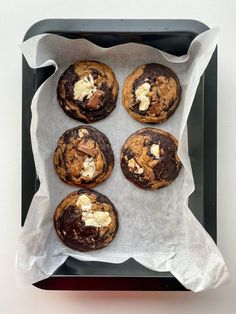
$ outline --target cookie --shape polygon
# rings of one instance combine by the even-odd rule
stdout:
[[[168,185],[177,177],[181,168],[181,163],[179,158],[177,155],[177,151],[178,143],[174,136],[167,132],[156,128],[144,128],[132,134],[126,141],[121,150],[121,168],[126,178],[138,186],[142,188],[157,189]]]
[[[180,101],[181,95],[181,87],[177,75],[170,69],[160,64],[153,63],[140,66],[126,78],[123,88],[122,96],[122,100],[125,107],[130,116],[139,121],[145,123],[161,123],[168,119],[175,111]]]
[[[59,138],[54,155],[54,163],[57,174],[62,180],[69,184],[76,185],[80,187],[94,187],[108,178],[114,166],[114,155],[108,138],[101,132],[95,128],[90,126],[86,126],[82,125],[68,130]]]
[[[71,65],[61,76],[58,83],[57,94],[58,101],[65,113],[75,119],[86,123],[90,123],[105,118],[115,109],[118,92],[118,84],[115,76],[111,69],[105,64],[95,61],[80,61],[75,64]]]
[[[116,209],[110,200],[103,194],[87,189],[82,189],[78,191],[73,192],[66,196],[56,208],[54,216],[54,224],[57,234],[65,245],[75,250],[82,251],[97,250],[106,247],[114,238],[118,229],[118,217]]]

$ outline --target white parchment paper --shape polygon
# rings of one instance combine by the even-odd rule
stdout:
[[[170,55],[151,47],[133,43],[125,44],[106,49],[99,47],[84,39],[71,40],[55,35],[48,34],[35,36],[22,44],[21,49],[30,67],[34,68],[55,65],[55,73],[40,86],[32,101],[31,139],[36,167],[41,184],[32,201],[25,224],[21,232],[16,259],[17,279],[19,285],[27,285],[49,277],[69,256],[86,261],[101,261],[115,263],[120,263],[131,257],[148,268],[158,271],[170,271],[185,287],[194,291],[217,287],[228,279],[228,272],[223,259],[214,242],[193,215],[188,207],[188,198],[194,189],[194,184],[188,152],[186,123],[199,80],[211,57],[218,39],[218,29],[213,29],[203,33],[194,39],[186,56],[178,57]],[[92,125],[106,134],[110,141],[115,155],[115,166],[111,176],[107,181],[95,188],[108,196],[115,205],[119,214],[120,228],[114,241],[107,247],[98,251],[84,253],[76,252],[64,246],[58,238],[53,227],[53,214],[57,205],[68,193],[77,189],[62,182],[55,173],[53,163],[53,155],[58,139],[64,131],[81,123],[68,117],[59,106],[56,96],[57,82],[63,71],[72,63],[86,59],[98,60],[110,66],[118,79],[120,90],[116,109],[106,118]],[[141,190],[132,184],[123,176],[119,164],[119,156],[122,145],[128,136],[145,125],[134,120],[128,115],[121,102],[121,93],[123,82],[127,75],[139,65],[153,62],[161,63],[173,69],[178,75],[182,88],[182,100],[175,114],[166,122],[157,126],[175,135],[179,140],[179,155],[184,167],[175,181],[167,187],[156,191]]]

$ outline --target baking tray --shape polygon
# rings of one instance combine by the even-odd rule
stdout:
[[[57,34],[69,38],[85,38],[102,47],[108,47],[129,42],[134,42],[149,45],[178,56],[186,53],[191,42],[197,35],[209,28],[199,21],[189,20],[106,20],[84,19],[47,19],[36,23],[26,33],[24,40],[36,35],[46,33]],[[192,212],[216,242],[216,153],[217,135],[216,131],[217,115],[217,51],[216,49],[200,81],[188,121],[189,152],[192,166],[196,189],[189,199],[189,205]],[[132,259],[120,264],[114,264],[99,262],[83,262],[69,257],[63,265],[57,269],[51,277],[34,284],[39,288],[51,290],[163,290],[186,290],[169,272],[154,272],[144,267]],[[35,70],[29,68],[23,56],[23,86],[22,113],[22,224],[23,226],[32,198],[40,185],[36,174],[30,138],[30,132],[31,112],[30,107],[32,98],[37,89],[55,70],[52,66]]]

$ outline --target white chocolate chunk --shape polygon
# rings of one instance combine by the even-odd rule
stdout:
[[[85,226],[104,227],[107,226],[111,223],[111,218],[109,213],[108,212],[96,211],[94,212],[83,212],[82,215],[82,219],[85,223]]]
[[[85,194],[83,194],[79,196],[76,202],[76,206],[81,207],[82,210],[90,210],[92,206],[92,204],[90,198]]]
[[[140,101],[139,108],[140,111],[144,111],[148,109],[150,104],[150,100],[149,99],[148,94],[150,90],[151,86],[150,84],[146,82],[140,86],[135,90],[135,95],[137,99],[138,100]]]
[[[89,133],[88,132],[86,129],[80,129],[79,132],[79,137],[82,138]]]
[[[91,178],[93,177],[96,170],[95,165],[93,158],[94,157],[90,157],[86,156],[86,158],[83,164],[83,170],[81,171],[81,175],[85,177],[87,176]]]
[[[82,101],[86,96],[88,100],[92,95],[93,95],[97,88],[94,84],[94,80],[91,74],[88,75],[90,76],[87,76],[77,81],[74,85],[74,99]]]
[[[157,144],[152,144],[151,149],[151,154],[155,156],[156,158],[160,158],[160,146]]]
[[[85,226],[104,227],[107,226],[111,223],[111,218],[109,212],[97,211],[92,211],[92,204],[90,198],[85,194],[83,194],[79,196],[77,200],[76,205],[82,209],[82,219],[85,223]]]
[[[144,170],[142,169],[144,168],[140,167],[140,166],[133,158],[129,160],[128,163],[128,167],[132,169],[135,169],[134,173],[138,174],[142,174]]]

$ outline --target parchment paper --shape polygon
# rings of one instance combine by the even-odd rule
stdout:
[[[36,167],[41,184],[32,201],[25,224],[20,235],[16,263],[18,285],[27,285],[49,277],[69,256],[86,261],[101,261],[115,263],[120,263],[131,257],[148,268],[157,271],[170,271],[185,287],[194,291],[217,287],[228,279],[228,272],[223,259],[214,242],[193,215],[188,207],[188,197],[195,190],[188,152],[186,123],[199,80],[207,65],[216,46],[218,35],[218,29],[213,29],[201,34],[192,42],[187,55],[180,57],[170,55],[148,46],[132,43],[125,44],[106,49],[99,47],[84,39],[71,40],[55,35],[48,34],[35,36],[22,44],[21,49],[30,67],[34,68],[55,65],[55,73],[40,86],[32,101],[31,139]],[[109,197],[118,210],[120,226],[116,239],[106,248],[98,251],[84,253],[76,252],[64,246],[58,238],[53,227],[53,214],[57,205],[68,193],[78,189],[62,182],[55,173],[53,162],[53,154],[59,137],[64,131],[81,123],[68,117],[59,106],[56,96],[57,82],[63,71],[72,63],[85,59],[99,60],[110,66],[118,79],[120,90],[116,109],[106,118],[92,125],[106,134],[110,141],[115,155],[115,166],[110,179],[95,188]],[[179,140],[179,155],[184,167],[175,181],[167,187],[156,191],[141,190],[132,184],[123,176],[119,164],[119,155],[121,147],[128,136],[145,125],[134,120],[128,115],[121,102],[121,91],[125,77],[138,66],[149,62],[157,62],[170,67],[178,74],[182,88],[182,100],[176,112],[168,121],[157,126],[175,135]]]

